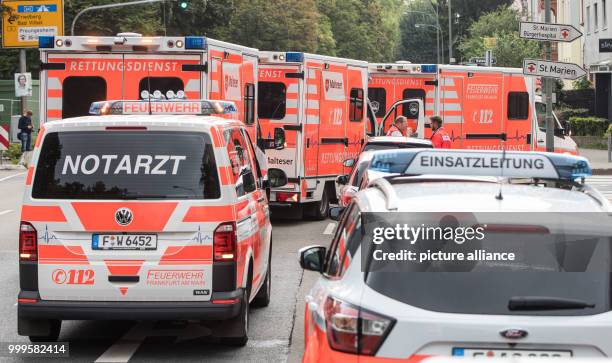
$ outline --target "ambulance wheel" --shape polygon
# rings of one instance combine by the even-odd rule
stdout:
[[[271,298],[271,273],[272,251],[272,241],[270,244],[270,248],[268,266],[265,278],[265,280],[257,294],[252,302],[252,307],[266,307],[269,305]]]
[[[235,317],[229,320],[227,323],[232,331],[232,336],[219,338],[220,343],[226,346],[241,347],[246,345],[248,340],[249,311],[248,289],[245,289],[240,302],[241,306],[240,313]]]
[[[61,320],[47,320],[49,321],[44,321],[44,325],[48,325],[47,333],[44,335],[29,335],[29,339],[32,343],[47,342],[56,342],[59,337],[61,329]]]
[[[323,220],[327,218],[329,213],[330,205],[330,196],[329,189],[326,184],[324,188],[322,196],[320,202],[311,203],[308,207],[308,216],[315,220]]]

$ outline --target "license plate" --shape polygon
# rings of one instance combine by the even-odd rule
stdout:
[[[151,234],[94,234],[92,237],[92,249],[97,250],[157,250],[157,235]]]
[[[533,350],[511,349],[498,349],[464,348],[453,348],[453,356],[460,356],[472,358],[512,358],[516,357],[539,358],[565,358],[572,357],[572,351],[546,350]]]

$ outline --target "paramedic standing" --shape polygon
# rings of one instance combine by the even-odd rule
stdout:
[[[393,136],[406,137],[411,136],[412,130],[408,126],[408,122],[406,117],[402,116],[398,116],[393,123],[387,132],[385,136]]]
[[[25,152],[30,150],[31,140],[31,134],[33,129],[32,120],[31,118],[33,114],[31,110],[27,110],[23,116],[19,119],[18,126],[21,132],[20,133],[19,138],[21,141],[22,147],[20,151]]]
[[[442,125],[443,121],[441,117],[437,116],[430,116],[431,126],[433,133],[430,139],[434,148],[451,148],[451,139],[448,133],[444,129]]]

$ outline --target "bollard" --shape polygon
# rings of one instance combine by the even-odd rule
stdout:
[[[612,133],[608,134],[608,161],[609,163],[612,162]]]

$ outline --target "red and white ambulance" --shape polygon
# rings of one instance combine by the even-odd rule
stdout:
[[[543,115],[544,105],[536,94],[536,78],[523,75],[522,70],[517,68],[485,67],[454,65],[414,64],[404,62],[387,64],[370,64],[369,69],[370,74],[368,96],[380,124],[381,132],[387,130],[396,116],[403,115],[409,119],[413,130],[417,130],[418,114],[412,104],[403,100],[418,98],[424,102],[425,118],[435,115],[441,116],[444,122],[444,128],[451,137],[453,148],[477,149],[538,150],[545,150],[545,124]],[[576,154],[578,150],[575,143],[556,119],[557,127],[555,131],[555,151]],[[426,121],[425,126],[425,138],[431,137],[432,131]]]
[[[52,121],[43,125],[37,139],[27,176],[22,209],[19,240],[20,291],[18,297],[18,333],[36,341],[57,341],[63,320],[158,320],[189,319],[202,320],[225,344],[243,345],[247,342],[249,305],[267,306],[270,300],[272,232],[266,195],[267,184],[255,154],[254,144],[242,122],[229,119],[237,110],[232,103],[212,101],[138,101],[106,101],[92,104],[91,113],[95,115]]]
[[[116,36],[40,36],[39,43],[42,64],[40,80],[41,123],[64,118],[87,115],[91,102],[118,99],[135,100],[152,95],[157,91],[156,98],[215,99],[235,102],[238,111],[236,118],[243,121],[253,139],[256,133],[255,101],[257,78],[257,50],[200,36],[145,37],[135,33],[121,33]]]
[[[284,188],[271,189],[271,205],[277,207],[295,207],[303,211],[308,216],[320,219],[326,217],[330,201],[335,199],[334,183],[336,176],[345,173],[343,160],[356,157],[365,141],[367,124],[366,108],[367,92],[367,62],[296,52],[260,52],[258,86],[258,113],[262,139],[285,140],[275,149],[265,150],[269,167],[282,169],[287,175],[289,183]],[[370,124],[371,131],[376,125]]]

